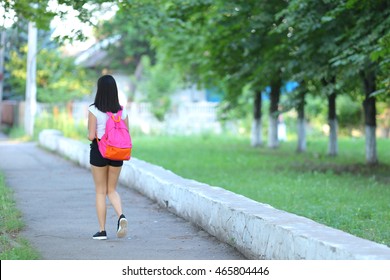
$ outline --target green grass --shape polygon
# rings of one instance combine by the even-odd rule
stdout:
[[[272,150],[265,147],[255,149],[250,147],[248,139],[206,135],[195,137],[173,137],[165,136],[151,137],[141,136],[133,137],[133,156],[164,167],[183,177],[192,179],[229,190],[286,211],[310,218],[324,224],[376,242],[390,246],[390,140],[378,139],[378,155],[381,165],[374,167],[365,166],[365,148],[364,139],[339,139],[339,156],[334,158],[326,156],[327,146],[327,139],[316,139],[308,141],[308,152],[301,154],[295,153],[295,142],[282,143],[280,148]]]
[[[20,211],[16,209],[11,190],[5,186],[3,174],[0,173],[0,260],[30,260],[39,259],[40,257],[36,250],[30,245],[26,239],[20,237],[19,232],[23,229],[24,225],[22,220]]]

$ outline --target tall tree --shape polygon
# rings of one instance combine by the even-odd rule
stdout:
[[[390,35],[390,3],[385,0],[379,0],[371,1],[367,0],[361,1],[349,0],[349,1],[337,3],[337,7],[328,13],[330,20],[336,20],[344,28],[344,32],[339,34],[335,34],[339,46],[339,52],[334,54],[332,61],[334,66],[342,68],[345,74],[354,77],[360,77],[363,87],[364,100],[363,105],[365,117],[366,159],[367,164],[374,165],[378,163],[376,143],[376,98],[375,94],[381,81],[378,81],[378,77],[382,77],[380,74],[382,69],[379,61],[372,58],[373,54],[380,48],[381,39]]]
[[[340,28],[337,22],[333,21],[329,21],[326,17],[327,12],[335,8],[335,4],[331,1],[299,0],[291,0],[285,9],[279,12],[278,16],[284,18],[284,24],[281,25],[278,31],[286,33],[289,38],[288,43],[289,43],[291,59],[288,66],[293,74],[292,78],[296,80],[311,81],[319,84],[319,88],[323,88],[321,93],[328,102],[328,113],[329,117],[328,122],[330,129],[329,137],[328,154],[333,155],[337,155],[337,119],[335,103],[337,95],[335,91],[336,87],[334,78],[337,74],[337,69],[332,68],[329,61],[337,50],[336,39],[333,33]],[[297,151],[302,151],[299,147]],[[301,105],[305,103],[300,102]]]

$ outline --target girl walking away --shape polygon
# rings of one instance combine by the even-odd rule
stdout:
[[[109,199],[118,217],[117,230],[117,237],[122,238],[127,235],[127,220],[122,211],[121,199],[116,189],[123,162],[124,161],[111,160],[104,158],[101,154],[99,150],[96,138],[101,138],[105,132],[105,128],[108,117],[107,112],[115,114],[122,110],[122,118],[128,127],[128,118],[126,110],[120,106],[117,87],[115,79],[109,75],[104,75],[97,80],[97,90],[94,103],[89,106],[88,123],[88,139],[92,142],[90,146],[90,161],[93,178],[95,184],[96,196],[96,208],[99,225],[99,231],[93,235],[93,239],[103,240],[107,239],[107,235],[105,227],[106,221],[106,196]]]

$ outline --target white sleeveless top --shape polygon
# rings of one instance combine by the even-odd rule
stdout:
[[[90,112],[96,117],[97,121],[97,136],[100,140],[103,135],[104,136],[106,123],[108,119],[108,115],[104,112],[101,111],[97,109],[95,105],[93,105],[88,107],[88,111]],[[121,118],[124,120],[127,116],[127,112],[125,107],[123,107],[122,116]]]

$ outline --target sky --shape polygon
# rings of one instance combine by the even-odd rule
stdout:
[[[66,45],[66,51],[70,54],[82,51],[86,49],[96,42],[92,34],[93,28],[91,25],[83,23],[77,18],[79,12],[65,5],[59,5],[57,0],[50,0],[48,4],[48,10],[55,12],[67,12],[66,18],[61,19],[58,15],[53,19],[50,27],[54,29],[53,38],[59,35],[67,35],[71,37],[74,35],[77,30],[81,29],[83,33],[88,39],[84,42],[76,41],[72,44]],[[91,20],[92,24],[97,24],[98,20],[107,20],[114,16],[118,8],[113,4],[107,3],[102,5],[100,10],[93,13]],[[16,15],[13,11],[5,13],[3,5],[0,5],[0,26],[7,28],[11,27],[14,21]],[[92,8],[92,6],[90,5],[85,8]]]
[[[61,18],[57,16],[51,21],[51,26],[54,30],[53,37],[60,35],[67,35],[71,36],[79,29],[83,30],[83,34],[89,38],[84,42],[77,41],[71,44],[65,46],[67,53],[72,54],[83,51],[95,43],[95,39],[92,33],[93,28],[91,25],[83,23],[77,18],[79,12],[65,5],[58,5],[57,1],[54,0],[49,2],[49,9],[56,12],[67,12],[67,15],[65,19],[61,19]],[[111,6],[113,4],[103,5],[102,9],[94,13],[91,21],[95,24],[100,20],[107,20],[114,16],[117,10],[117,6]]]
[[[13,11],[9,13],[6,14],[3,6],[1,4],[0,7],[0,26],[7,28],[11,27],[13,23],[13,18],[15,17],[15,13]]]

